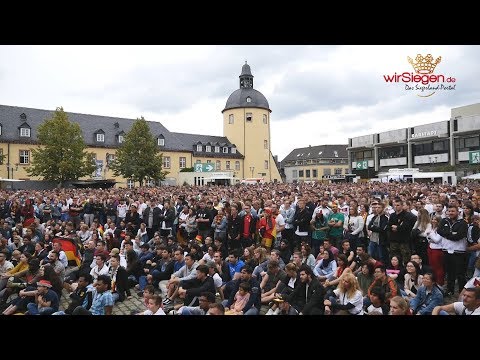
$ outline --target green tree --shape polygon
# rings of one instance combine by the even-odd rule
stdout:
[[[114,161],[109,166],[113,171],[115,176],[122,176],[140,183],[141,187],[145,180],[163,180],[168,172],[162,170],[162,153],[160,153],[156,140],[152,134],[148,125],[145,119],[142,117],[139,119],[137,118],[129,132],[125,136],[124,141],[120,147],[116,152]]]
[[[87,146],[84,141],[81,128],[78,123],[70,122],[62,107],[56,109],[52,117],[46,120],[38,127],[37,136],[40,146],[36,149],[31,149],[32,153],[31,165],[26,169],[29,176],[40,176],[45,180],[58,182],[58,186],[61,187],[65,181],[76,180],[81,177],[92,174],[95,170],[96,166],[92,161],[93,153],[89,153],[85,150]]]

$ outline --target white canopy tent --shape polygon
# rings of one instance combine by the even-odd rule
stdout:
[[[462,177],[462,180],[480,180],[480,173],[475,173],[477,174],[473,174],[466,176]]]

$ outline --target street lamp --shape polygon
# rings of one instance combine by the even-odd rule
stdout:
[[[14,164],[7,163],[6,165],[7,169],[7,177],[13,179],[13,173],[14,171],[18,171],[18,163]],[[11,178],[10,175],[10,170],[11,172]]]
[[[255,167],[254,166],[250,166],[251,176],[253,178],[254,171]]]

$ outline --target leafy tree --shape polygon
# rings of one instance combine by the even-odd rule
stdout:
[[[168,172],[162,170],[162,153],[160,153],[156,140],[152,134],[148,125],[145,119],[142,117],[139,119],[137,118],[129,132],[125,136],[124,141],[120,147],[116,152],[115,159],[109,166],[113,171],[115,176],[121,175],[125,178],[140,182],[141,187],[145,180],[163,180]]]
[[[36,149],[31,149],[32,153],[31,165],[26,169],[29,176],[40,176],[45,180],[58,182],[58,186],[62,186],[65,181],[76,180],[81,177],[92,174],[95,170],[96,166],[92,161],[93,153],[89,153],[85,150],[87,146],[84,141],[81,128],[78,123],[70,122],[62,107],[56,109],[51,119],[47,119],[38,127],[37,136],[40,146]]]

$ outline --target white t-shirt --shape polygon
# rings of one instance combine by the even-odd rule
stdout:
[[[281,214],[278,214],[275,220],[276,222],[277,237],[280,236],[281,232],[279,229],[281,226],[285,226],[286,224],[284,218]]]
[[[367,314],[370,315],[383,315],[383,311],[381,307],[375,307],[372,303],[367,309]]]
[[[154,313],[150,310],[145,310],[143,313],[143,315],[166,315],[162,308],[159,308],[156,313]]]
[[[480,315],[480,307],[476,308],[473,312],[465,309],[465,306],[464,307],[463,302],[455,302],[454,305],[454,309],[456,314],[459,315]],[[464,309],[465,310],[465,314],[464,311]]]
[[[214,285],[216,289],[222,286],[223,282],[223,281],[219,274],[217,273],[216,273],[213,275]]]
[[[351,314],[358,315],[363,315],[363,296],[361,291],[359,290],[356,291],[350,299],[346,293],[342,293],[341,294],[340,289],[336,289],[332,292],[334,292],[338,300],[337,300],[339,304],[343,305],[347,305],[349,303],[353,304],[354,308],[348,310]]]
[[[465,285],[464,287],[465,289],[477,287],[474,284],[475,280],[480,281],[480,277],[474,277],[468,281]]]

